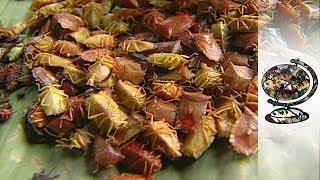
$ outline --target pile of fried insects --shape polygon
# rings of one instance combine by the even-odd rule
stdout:
[[[126,172],[150,177],[162,169],[164,159],[175,160],[183,156],[197,159],[206,151],[216,138],[227,138],[232,148],[239,153],[249,155],[257,151],[257,105],[258,101],[257,76],[257,36],[258,26],[266,24],[268,17],[258,18],[259,11],[265,11],[271,6],[266,2],[260,2],[241,0],[117,0],[33,0],[26,23],[20,23],[8,28],[0,27],[1,45],[0,51],[1,65],[1,84],[7,90],[1,91],[1,97],[4,102],[9,92],[28,85],[37,84],[39,92],[37,99],[27,112],[25,123],[25,131],[30,143],[53,143],[73,152],[81,152],[90,159],[90,169],[94,174],[107,167],[120,164],[126,168]],[[27,29],[27,38],[22,34]]]

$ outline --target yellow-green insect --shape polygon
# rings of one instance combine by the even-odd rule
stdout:
[[[182,65],[182,64],[186,62],[185,56],[173,53],[155,53],[148,56],[146,60],[151,63],[157,66],[169,69],[170,70],[176,69],[177,68]]]
[[[120,46],[124,51],[131,52],[141,52],[151,50],[156,48],[156,45],[153,43],[145,41],[133,39],[126,39],[126,40],[121,43],[120,42]]]
[[[194,157],[192,158],[198,159],[205,151],[211,144],[213,141],[217,132],[215,128],[215,125],[213,116],[209,115],[205,116],[204,116],[196,123],[196,128],[193,132],[189,133],[184,141],[182,149],[183,154],[189,157]]]
[[[118,96],[121,102],[124,106],[130,110],[139,110],[144,104],[146,100],[146,94],[144,90],[139,86],[133,84],[128,81],[123,81],[119,80],[116,87]]]
[[[108,77],[111,72],[111,69],[114,67],[115,63],[113,58],[107,55],[102,56],[104,57],[99,57],[98,61],[97,61],[88,68],[89,73],[87,75],[87,83],[85,84],[92,86],[97,83],[100,83]]]
[[[114,36],[107,34],[98,34],[91,36],[86,39],[85,41],[85,45],[90,48],[96,48],[113,47],[115,44],[115,40]]]
[[[91,144],[94,137],[94,135],[93,135],[89,132],[84,129],[78,129],[70,136],[70,140],[63,138],[63,139],[56,141],[58,142],[58,146],[61,146],[65,148],[69,148],[71,149],[73,148],[82,149],[86,150],[90,144]]]
[[[66,77],[74,84],[78,84],[82,82],[86,79],[86,75],[87,75],[85,71],[80,68],[76,66],[71,64],[71,65],[66,66],[65,65],[64,70],[63,72]]]
[[[69,37],[70,36],[77,42],[83,44],[85,44],[86,40],[90,35],[90,31],[87,28],[81,27],[78,30],[78,31],[73,32],[69,33]]]
[[[182,155],[180,151],[181,149],[181,145],[178,139],[177,133],[171,125],[167,123],[163,120],[159,121],[153,121],[148,124],[146,128],[146,137],[151,141],[151,145],[152,147],[157,149],[157,148],[161,150],[170,157],[173,158],[177,158],[181,156]]]
[[[104,92],[100,91],[100,92],[92,94],[85,100],[86,107],[88,112],[88,119],[92,119],[96,124],[98,128],[103,130],[108,134],[114,129],[118,130],[118,129],[127,124],[128,115],[124,112],[112,98]]]
[[[209,67],[204,62],[203,64],[202,62],[201,67],[196,74],[194,81],[197,87],[198,86],[200,88],[207,88],[216,87],[222,85],[222,80],[221,73],[217,70],[215,68]]]
[[[67,110],[67,101],[68,95],[65,94],[63,90],[57,89],[61,86],[59,85],[48,85],[50,86],[45,86],[39,90],[42,92],[38,95],[38,97],[40,102],[40,106],[47,116],[60,114],[61,113]]]
[[[58,56],[53,54],[47,53],[40,53],[36,55],[36,59],[35,63],[40,65],[56,67],[65,67],[71,64],[72,63],[69,59]]]
[[[104,30],[111,34],[121,34],[125,32],[129,31],[129,24],[126,23],[122,21],[116,20],[114,14],[109,13],[109,14],[106,15],[102,17],[102,25]]]
[[[102,5],[103,4],[101,4],[94,2],[90,2],[86,4],[85,4],[82,9],[83,10],[83,14],[82,16],[85,22],[89,27],[94,28],[98,28],[101,24],[101,17],[102,17],[104,13],[104,9]]]

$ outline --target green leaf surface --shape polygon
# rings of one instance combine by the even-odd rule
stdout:
[[[16,180],[25,179],[30,179],[35,172],[39,172],[41,169],[45,168],[47,172],[53,169],[52,175],[60,174],[59,179],[106,179],[107,173],[102,173],[95,177],[88,174],[87,163],[83,157],[76,157],[62,150],[61,148],[47,145],[29,144],[26,140],[23,129],[23,125],[24,115],[27,108],[37,98],[37,87],[29,87],[18,90],[10,95],[10,102],[13,108],[14,113],[11,119],[5,123],[0,125],[0,141],[1,145],[0,152],[0,175],[1,179],[12,179]],[[257,179],[258,169],[257,165],[258,161],[257,155],[246,157],[235,153],[229,145],[223,139],[215,142],[205,154],[199,159],[195,161],[179,160],[167,167],[155,176],[156,179],[165,180],[208,180],[206,179],[215,180],[244,179],[248,180]],[[23,19],[32,0],[17,1],[13,0],[0,0],[0,20],[7,26],[11,25],[18,22]],[[27,95],[19,100],[16,94],[22,91]]]

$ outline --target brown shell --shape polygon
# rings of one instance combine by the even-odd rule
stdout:
[[[245,66],[241,66],[235,65],[234,64],[230,62],[226,69],[225,68],[225,72],[224,76],[226,81],[232,90],[240,91],[242,92],[246,92],[248,87],[249,86],[254,75],[254,74],[253,70]]]
[[[229,141],[233,147],[237,152],[242,153],[246,155],[249,155],[256,152],[258,147],[258,121],[257,114],[252,112],[250,109],[246,108],[245,107],[245,111],[243,115],[239,118],[237,122],[234,126],[232,130],[232,133],[230,137]]]
[[[208,109],[210,102],[211,97],[200,93],[188,92],[183,92],[183,94],[181,97],[181,101],[178,114],[178,118],[176,124],[176,126],[182,130],[182,131],[189,132],[193,130],[197,121],[198,121],[202,118],[201,117],[205,115]]]
[[[114,60],[116,60],[116,64],[113,71],[118,78],[124,81],[126,80],[136,85],[141,83],[145,75],[145,73],[142,69],[140,64],[134,61],[127,57],[118,57]]]
[[[54,75],[53,73],[46,69],[42,67],[34,67],[32,70],[33,77],[35,78],[38,83],[39,83],[43,86],[51,85],[59,83],[58,82],[58,81]]]
[[[95,154],[94,161],[100,166],[105,167],[109,165],[113,165],[120,161],[124,159],[124,156],[122,155],[108,143],[106,143],[106,139],[100,136],[96,136],[95,139],[94,148]]]
[[[83,20],[79,17],[72,14],[66,13],[58,13],[53,16],[54,21],[60,25],[62,27],[60,28],[66,29],[72,31],[77,31],[80,27],[84,25],[84,24]]]
[[[163,101],[160,99],[155,98],[148,103],[146,107],[147,117],[147,119],[160,120],[164,120],[168,123],[173,126],[175,125],[175,120],[177,116],[177,113],[178,109],[176,104],[172,102],[169,102]]]
[[[96,49],[90,49],[82,52],[80,58],[85,61],[91,62],[95,62],[96,61],[100,58],[106,55],[109,55],[111,53],[109,49],[103,48],[100,48]]]
[[[68,41],[63,40],[59,40],[54,43],[54,48],[55,52],[59,53],[60,54],[68,57],[71,56],[75,56],[80,55],[83,50],[82,48],[75,43]]]
[[[198,34],[193,34],[196,44],[200,51],[207,56],[210,60],[219,61],[222,57],[222,52],[219,46],[215,40],[212,33],[196,33]]]

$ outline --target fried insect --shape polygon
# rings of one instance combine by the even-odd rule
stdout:
[[[78,67],[74,65],[67,65],[69,66],[65,66],[64,69],[63,74],[74,84],[79,84],[85,81],[87,73],[85,71]]]
[[[109,13],[109,14],[106,15],[102,17],[102,25],[104,30],[113,35],[116,35],[124,33],[128,31],[129,31],[129,24],[126,23],[122,21],[120,21],[116,19],[114,14]]]
[[[161,12],[154,10],[150,11],[152,12],[147,13],[144,17],[142,22],[144,26],[148,29],[153,32],[156,32],[158,27],[158,23],[159,24],[165,20],[165,16]]]
[[[246,7],[241,4],[234,2],[230,0],[210,0],[211,3],[214,11],[217,13],[227,14],[231,14],[231,12],[235,11],[239,13],[239,14],[243,14],[244,8],[244,7]]]
[[[163,152],[171,158],[177,158],[181,156],[182,155],[180,152],[181,146],[179,141],[178,138],[176,130],[174,130],[172,126],[162,120],[158,121],[151,121],[146,127],[146,131],[145,136],[151,141],[151,145],[154,149],[158,149]]]
[[[226,19],[228,27],[229,28],[231,32],[241,32],[245,33],[250,32],[258,32],[259,25],[260,26],[261,26],[265,24],[265,22],[261,21],[258,16],[244,15],[243,15],[239,17],[229,17],[225,16],[222,18]]]
[[[236,98],[232,96],[230,97],[221,97],[223,98],[222,100],[213,113],[213,115],[215,118],[216,127],[218,134],[219,137],[230,137],[231,131],[231,130],[233,126],[237,120],[242,114],[240,107],[241,104],[235,99]]]
[[[178,109],[176,104],[172,102],[169,102],[163,101],[160,99],[154,98],[156,99],[151,100],[146,106],[145,110],[147,115],[146,117],[149,119],[156,120],[163,120],[173,126],[175,125],[175,121],[178,113]]]
[[[126,40],[121,43],[120,42],[120,46],[124,51],[131,52],[141,52],[151,50],[155,48],[155,44],[150,42],[144,41],[133,39],[126,39]]]
[[[125,126],[127,123],[126,119],[128,118],[128,117],[124,111],[120,109],[120,108],[114,100],[104,92],[100,91],[100,92],[92,94],[86,99],[86,108],[88,112],[88,119],[93,120],[99,129],[103,130],[108,134],[114,129],[118,130],[121,126]]]
[[[40,103],[41,108],[43,109],[47,116],[60,114],[61,113],[67,110],[67,100],[68,96],[62,90],[58,89],[61,86],[57,85],[48,85],[50,86],[45,86],[39,90],[42,92],[38,95],[38,96]]]
[[[198,34],[193,34],[196,44],[200,51],[207,56],[210,60],[219,61],[219,58],[220,60],[222,56],[222,52],[220,48],[216,42],[214,38],[212,33],[196,33]]]
[[[80,149],[87,150],[88,146],[91,144],[94,137],[91,133],[84,129],[77,129],[70,137],[69,139],[62,139],[57,141],[58,145],[58,146],[62,146],[64,148],[68,148],[72,149],[75,148]]]
[[[129,110],[133,110],[132,111],[141,109],[141,108],[144,104],[146,100],[146,94],[143,88],[139,87],[141,86],[134,85],[128,81],[124,81],[119,80],[117,83],[116,88],[117,91],[116,91],[119,98],[121,104]]]
[[[85,61],[91,62],[95,62],[99,59],[101,59],[105,56],[111,54],[110,50],[106,48],[98,48],[96,49],[90,49],[82,52],[80,58]]]
[[[111,68],[113,68],[115,64],[114,59],[111,57],[107,55],[104,56],[98,59],[98,61],[96,62],[88,68],[89,73],[87,75],[87,83],[85,84],[92,86],[98,83],[100,83],[104,80],[109,76],[111,72]]]
[[[38,36],[32,38],[30,43],[32,43],[30,44],[39,50],[43,52],[45,52],[49,53],[53,52],[54,42],[55,42],[54,38],[47,34],[42,35]]]
[[[42,7],[53,3],[57,0],[36,0],[32,1],[32,3],[29,8],[31,11],[35,12],[41,8]]]
[[[103,5],[95,2],[90,2],[86,4],[82,7],[83,14],[82,17],[87,25],[91,28],[99,28],[101,24],[101,17],[102,17],[104,13],[104,9]]]
[[[134,61],[127,57],[118,57],[114,60],[116,60],[116,64],[113,71],[117,77],[118,78],[124,81],[128,81],[132,83],[137,85],[141,83],[146,73],[142,70],[141,65],[137,62]]]
[[[233,147],[237,152],[249,155],[256,152],[258,148],[258,120],[257,115],[247,108],[245,108],[244,114],[239,118],[234,126],[233,126],[229,141]]]
[[[3,34],[8,37],[12,38],[12,37],[20,35],[27,27],[27,24],[23,23],[25,22],[20,22],[16,24],[15,24],[12,26],[4,30]],[[1,37],[1,32],[0,35]]]
[[[95,154],[94,161],[100,166],[105,167],[109,165],[113,165],[120,161],[122,161],[125,157],[108,143],[104,138],[100,136],[96,136],[95,139],[94,148]]]
[[[189,134],[187,136],[183,143],[183,146],[181,150],[183,154],[189,157],[194,157],[192,158],[198,159],[204,152],[212,143],[214,139],[217,132],[215,128],[215,125],[213,116],[209,115],[205,116],[204,116],[196,123],[195,130]]]
[[[220,72],[214,68],[206,66],[208,65],[204,63],[202,63],[201,66],[201,68],[197,73],[194,80],[195,84],[200,88],[206,88],[217,87],[222,85],[222,76]]]
[[[162,167],[161,156],[156,154],[152,151],[147,149],[141,142],[137,141],[132,141],[122,147],[122,151],[121,152],[125,157],[124,161],[123,159],[123,164],[129,169],[140,174],[149,175],[159,171]]]
[[[61,40],[59,40],[55,42],[53,47],[55,51],[56,52],[67,57],[73,56],[77,56],[81,54],[82,50],[83,51],[81,47],[74,43],[69,41]]]
[[[86,39],[90,36],[90,32],[87,28],[81,27],[76,31],[72,32],[67,35],[71,36],[77,43],[85,44]]]
[[[167,100],[178,99],[182,94],[182,88],[177,85],[174,81],[154,81],[152,85],[152,88],[153,94],[165,100]]]
[[[55,77],[53,73],[42,67],[34,67],[32,70],[33,77],[35,78],[38,83],[40,83],[40,85],[45,86],[56,84],[58,83],[58,81],[56,77]]]
[[[183,92],[183,94],[181,98],[181,101],[178,114],[178,118],[176,122],[176,127],[182,130],[183,131],[188,132],[193,131],[197,122],[206,114],[209,109],[210,112],[210,102],[211,96],[207,96],[203,94],[199,93],[189,92]]]
[[[48,53],[44,53],[40,52],[42,53],[37,54],[35,58],[36,59],[35,64],[47,66],[58,67],[65,67],[71,64],[71,60],[52,54]]]
[[[211,26],[211,31],[215,39],[219,40],[218,43],[220,46],[223,52],[225,52],[228,44],[229,44],[228,40],[230,37],[230,32],[228,28],[226,23],[222,21],[218,21]]]
[[[85,45],[90,48],[104,48],[113,47],[115,44],[115,40],[114,36],[106,34],[99,34],[88,37],[85,41]]]
[[[79,30],[80,27],[84,25],[84,24],[83,20],[79,17],[75,15],[68,13],[64,13],[64,12],[62,13],[58,13],[53,16],[52,28],[54,28],[51,30],[56,30],[58,34],[59,35],[63,34],[67,32],[73,32]]]
[[[251,81],[251,80],[254,76],[254,74],[253,70],[245,66],[241,66],[235,65],[234,64],[230,62],[226,69],[225,68],[225,72],[224,76],[227,83],[230,87],[233,91],[234,90],[242,92],[246,92],[249,85],[250,85]]]
[[[152,52],[157,53],[176,53],[174,54],[180,53],[184,50],[182,50],[181,41],[179,40],[175,40],[177,41],[170,41],[155,43],[156,48],[152,50]]]
[[[169,69],[170,70],[171,70],[175,69],[179,67],[184,63],[186,62],[186,60],[182,55],[171,53],[155,53],[150,55],[149,55],[146,60],[151,63],[157,66]]]

